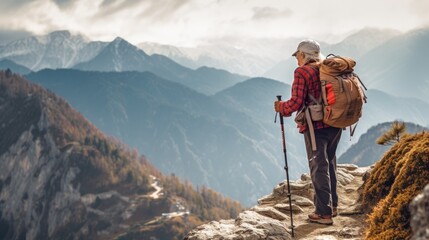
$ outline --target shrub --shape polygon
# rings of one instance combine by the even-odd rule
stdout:
[[[368,218],[368,226],[365,235],[365,239],[409,239],[411,236],[409,204],[415,196],[417,196],[429,182],[429,133],[421,133],[405,137],[389,151],[385,155],[375,166],[371,175],[364,184],[363,197],[363,203],[366,208],[373,209]]]

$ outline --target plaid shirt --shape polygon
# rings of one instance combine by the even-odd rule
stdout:
[[[295,112],[301,109],[304,103],[308,105],[312,102],[308,95],[311,94],[315,99],[319,99],[321,95],[321,87],[319,75],[319,70],[316,64],[308,64],[297,68],[294,73],[294,80],[292,85],[291,94],[291,98],[286,101],[282,101],[280,104],[281,114],[287,117],[291,116],[293,112]],[[317,129],[329,127],[329,125],[324,124],[321,120],[313,122],[314,129]],[[308,128],[304,125],[298,125],[299,131],[301,134]]]

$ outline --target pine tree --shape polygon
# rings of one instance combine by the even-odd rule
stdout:
[[[400,139],[405,133],[406,135],[406,126],[404,122],[394,121],[390,129],[377,139],[376,143],[382,145],[392,145],[400,141]]]

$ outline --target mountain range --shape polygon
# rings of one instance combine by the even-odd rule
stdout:
[[[321,51],[324,56],[331,54],[351,57],[357,60],[359,66],[361,63],[360,58],[364,56],[369,52],[378,47],[383,48],[384,43],[400,35],[399,32],[387,29],[381,29],[365,28],[347,37],[339,43],[331,44],[321,43]],[[297,65],[296,59],[289,54],[288,54],[273,66],[266,71],[263,76],[280,80],[287,83],[291,83],[293,79],[293,72]]]
[[[8,59],[18,64],[26,67],[34,71],[46,68],[66,68],[71,67],[80,62],[88,61],[97,55],[107,44],[107,43],[96,41],[90,41],[82,36],[80,35],[73,35],[68,31],[56,31],[43,36],[37,36],[29,37],[13,41],[0,47],[0,59]]]
[[[422,100],[428,102],[427,94],[429,90],[429,77],[426,71],[428,61],[424,57],[429,54],[429,46],[427,43],[429,40],[429,28],[424,28],[411,31],[393,38],[386,42],[381,46],[373,49],[359,59],[359,64],[356,68],[360,73],[361,78],[365,81],[367,87],[384,91],[396,96],[409,97],[414,97]]]
[[[47,90],[24,79],[21,76],[0,71],[0,146],[0,239],[161,239],[182,239],[187,231],[207,221],[234,216],[243,208],[238,203],[222,197],[217,193],[207,188],[201,188],[197,191],[188,183],[184,183],[174,176],[164,176],[143,157],[119,141],[105,135],[60,97]]]
[[[2,59],[4,60],[0,60],[0,69],[9,69],[14,72],[17,73],[24,75],[29,73],[32,72],[31,70],[10,60],[6,59]]]
[[[27,75],[30,80],[38,83],[65,98],[88,119],[105,132],[118,138],[148,156],[159,169],[166,173],[173,173],[198,185],[204,184],[246,204],[251,204],[268,189],[284,177],[279,125],[274,123],[274,115],[272,103],[277,95],[290,91],[290,86],[281,82],[264,78],[250,79],[222,91],[212,96],[203,95],[184,86],[158,77],[148,72],[89,72],[62,69],[64,70],[45,70]],[[345,132],[339,148],[339,155],[347,150],[350,145],[358,140],[359,136],[369,128],[379,123],[401,118],[407,121],[424,124],[429,117],[429,113],[420,111],[429,107],[426,103],[416,99],[396,98],[380,91],[371,90],[367,93],[369,102],[364,109],[364,116],[359,123],[352,143]],[[304,157],[305,150],[302,137],[298,132],[292,120],[286,120],[286,136],[291,169],[290,174],[293,179],[298,178],[308,167]]]
[[[350,146],[358,141],[360,136],[365,133],[368,129],[378,124],[395,120],[404,121],[426,126],[429,118],[429,112],[421,109],[429,109],[429,104],[416,98],[408,98],[396,97],[381,91],[369,89],[366,93],[368,99],[368,103],[364,105],[363,114],[356,127],[354,135],[351,137],[348,130],[343,132],[342,138],[338,147],[337,155],[340,157]],[[267,142],[271,142],[273,151],[276,152],[276,142],[280,136],[278,124],[273,124],[274,119],[272,103],[276,95],[280,95],[285,92],[290,92],[290,87],[284,83],[263,78],[249,80],[238,84],[215,95],[215,98],[226,106],[232,106],[236,109],[248,114],[252,118],[262,126],[267,129],[271,138],[267,138]],[[290,155],[292,176],[297,176],[308,168],[306,161],[300,160],[305,158],[304,155],[305,151],[303,137],[298,132],[292,119],[288,118],[285,122],[286,139],[288,144],[288,155]],[[281,155],[276,157],[281,160]]]
[[[195,47],[179,47],[167,45],[163,45],[154,43],[147,43],[145,42],[137,45],[139,47],[149,54],[158,54],[163,55],[173,60],[182,65],[192,69],[196,69],[203,66],[208,66],[219,69],[223,69],[233,73],[250,76],[260,76],[276,61],[274,56],[266,53],[262,55],[251,50],[254,48],[246,49],[233,45],[229,42],[222,44],[218,42],[214,45],[207,45]]]
[[[107,133],[120,139],[149,157],[154,165],[166,173],[172,173],[199,186],[204,184],[246,204],[253,203],[256,199],[284,177],[279,127],[274,121],[274,116],[272,104],[276,95],[283,95],[283,99],[287,99],[291,86],[272,79],[262,78],[250,78],[225,71],[206,67],[195,70],[183,66],[164,56],[155,54],[149,55],[120,37],[113,41],[105,44],[87,61],[81,61],[71,66],[82,70],[44,70],[26,75],[29,79],[38,83],[65,98],[74,107],[98,127]],[[428,122],[428,101],[416,99],[418,95],[412,89],[406,92],[407,97],[382,89],[370,88],[368,92],[368,103],[364,108],[364,113],[351,142],[346,132],[340,144],[338,155],[343,153],[371,127],[377,124],[394,120],[401,120],[427,126]],[[376,53],[381,54],[399,43],[416,44],[412,49],[418,55],[417,48],[426,49],[423,43],[426,38],[427,28],[399,35],[386,31],[385,42],[381,40],[363,48],[360,59],[369,58]],[[292,120],[288,119],[286,123],[286,136],[291,164],[291,176],[296,179],[308,168],[304,156],[303,141]],[[364,69],[370,69],[361,60],[363,67],[357,70],[364,82],[371,87],[373,81],[365,75]],[[20,56],[19,52],[29,52],[32,46],[23,44],[22,49],[16,48],[8,56]],[[357,35],[349,39],[351,52],[356,50]],[[413,62],[409,57],[409,52],[404,50],[394,54],[404,53],[405,57],[399,59],[404,62]],[[410,88],[425,88],[426,82],[410,84]],[[12,46],[19,46],[18,41],[0,47],[2,52]],[[379,70],[377,77],[389,73],[382,68],[374,68],[370,71]],[[283,48],[293,50],[293,44],[276,43]],[[22,42],[42,42],[38,36]],[[55,34],[67,37],[67,32],[59,32]],[[54,37],[44,39],[46,44]],[[7,61],[5,55],[0,55],[3,61]],[[364,34],[363,39],[372,39]],[[330,46],[322,42],[325,49]],[[348,46],[345,41],[341,46]]]
[[[270,148],[271,143],[266,143],[266,130],[251,118],[231,107],[223,106],[212,98],[192,90],[184,86],[161,78],[149,72],[87,72],[63,69],[65,70],[45,70],[27,75],[30,80],[36,82],[63,97],[93,123],[106,133],[116,137],[145,154],[163,173],[173,173],[198,185],[206,185],[244,203],[250,203],[275,182],[279,181],[282,177],[270,174],[281,168],[281,162],[277,162]]]
[[[392,125],[392,122],[385,122],[376,125],[368,129],[368,131],[360,136],[359,141],[348,148],[346,152],[339,157],[338,162],[341,163],[350,163],[355,164],[359,166],[364,167],[372,165],[377,161],[382,158],[384,153],[392,147],[389,145],[381,145],[375,144],[378,138],[390,129]],[[413,124],[415,123],[405,122],[406,132],[412,134],[424,131],[427,132],[429,129],[419,125]]]
[[[14,41],[0,47],[0,59],[6,59],[14,62],[33,71],[35,71],[45,68],[57,69],[58,68],[73,68],[82,70],[103,71],[141,71],[139,72],[149,71],[169,80],[181,83],[204,94],[213,94],[248,78],[248,77],[236,74],[232,74],[224,70],[202,66],[195,70],[185,67],[162,55],[156,54],[148,55],[143,51],[120,37],[115,38],[111,43],[86,40],[82,35],[73,35],[67,31],[57,31],[44,36],[32,37]]]
[[[242,42],[237,42],[230,40],[223,40],[195,47],[181,47],[151,43],[141,43],[137,45],[148,54],[160,54],[166,56],[184,66],[195,69],[202,66],[209,66],[226,70],[230,72],[251,76],[261,76],[284,81],[290,78],[291,74],[296,66],[296,60],[290,56],[296,49],[297,43],[303,39],[298,38],[289,38],[285,39],[258,39],[257,41],[248,39]],[[320,41],[322,51],[325,55],[333,53],[357,58],[390,39],[400,34],[400,32],[388,29],[365,28],[351,34],[339,42],[335,43],[328,43]]]

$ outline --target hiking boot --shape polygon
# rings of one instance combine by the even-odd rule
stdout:
[[[332,212],[332,217],[336,217],[338,215],[337,208],[338,207],[333,207]]]
[[[308,219],[310,222],[322,224],[327,225],[332,225],[333,223],[332,216],[328,215],[324,216],[322,216],[316,213],[312,213],[308,215]]]

